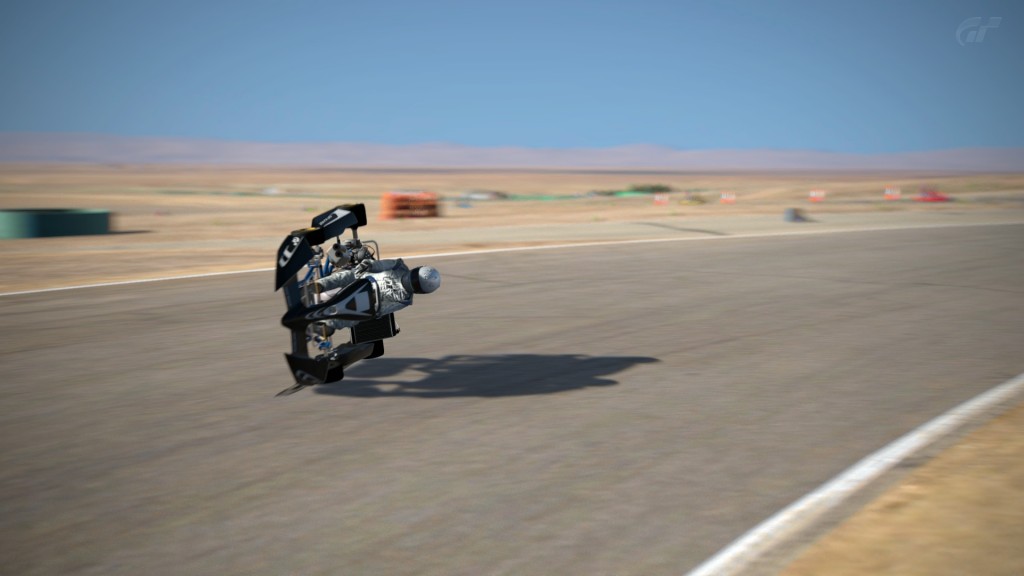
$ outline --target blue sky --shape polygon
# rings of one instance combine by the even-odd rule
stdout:
[[[355,141],[398,144],[444,141],[474,146],[599,147],[646,143],[685,149],[732,148],[778,148],[860,152],[886,152],[986,146],[1024,146],[1024,3],[971,1],[780,2],[742,1],[409,1],[224,1],[0,0],[0,131],[78,132],[274,141]],[[970,29],[957,36],[957,28],[969,17],[1002,18],[979,42],[966,42]]]

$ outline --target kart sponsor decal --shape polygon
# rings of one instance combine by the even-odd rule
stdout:
[[[321,219],[317,219],[313,221],[313,225],[317,227],[323,228],[334,222],[339,220],[351,212],[337,208]]]
[[[294,255],[298,247],[301,242],[301,238],[297,236],[292,236],[291,240],[289,245],[283,248],[281,257],[279,258],[278,265],[281,268],[285,267]]]

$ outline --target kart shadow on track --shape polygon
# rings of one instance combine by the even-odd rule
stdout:
[[[416,358],[381,358],[363,362],[351,368],[341,382],[316,386],[312,389],[319,394],[359,397],[408,397],[431,398],[464,397],[496,397],[556,393],[594,386],[610,386],[619,383],[609,377],[638,364],[657,362],[656,358],[574,355],[511,354],[507,355],[453,355],[438,359]]]

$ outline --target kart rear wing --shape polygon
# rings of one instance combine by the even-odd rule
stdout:
[[[277,255],[275,283],[275,292],[287,284],[314,256],[313,247],[318,246],[335,237],[341,236],[347,230],[351,229],[355,236],[359,227],[367,224],[366,211],[363,203],[340,205],[313,218],[310,227],[293,231],[285,239],[279,248]]]

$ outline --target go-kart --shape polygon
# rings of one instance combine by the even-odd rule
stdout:
[[[345,369],[358,361],[383,356],[385,340],[400,333],[393,312],[412,303],[412,292],[422,293],[431,291],[441,284],[437,271],[427,267],[417,268],[411,273],[401,260],[379,261],[379,245],[374,240],[359,240],[358,229],[367,224],[365,205],[361,204],[340,205],[313,218],[310,227],[292,231],[277,250],[275,290],[283,289],[287,310],[280,322],[291,331],[292,352],[284,354],[296,384],[280,393],[287,394],[307,386],[336,382],[343,379]],[[422,290],[414,273],[422,268],[430,270],[436,277],[436,285],[432,289]],[[346,284],[334,290],[324,290],[326,281],[342,277]],[[395,262],[393,268],[377,274],[371,273],[383,262]],[[333,240],[334,244],[326,251],[320,246]],[[351,231],[351,238],[343,241],[341,237]]]

